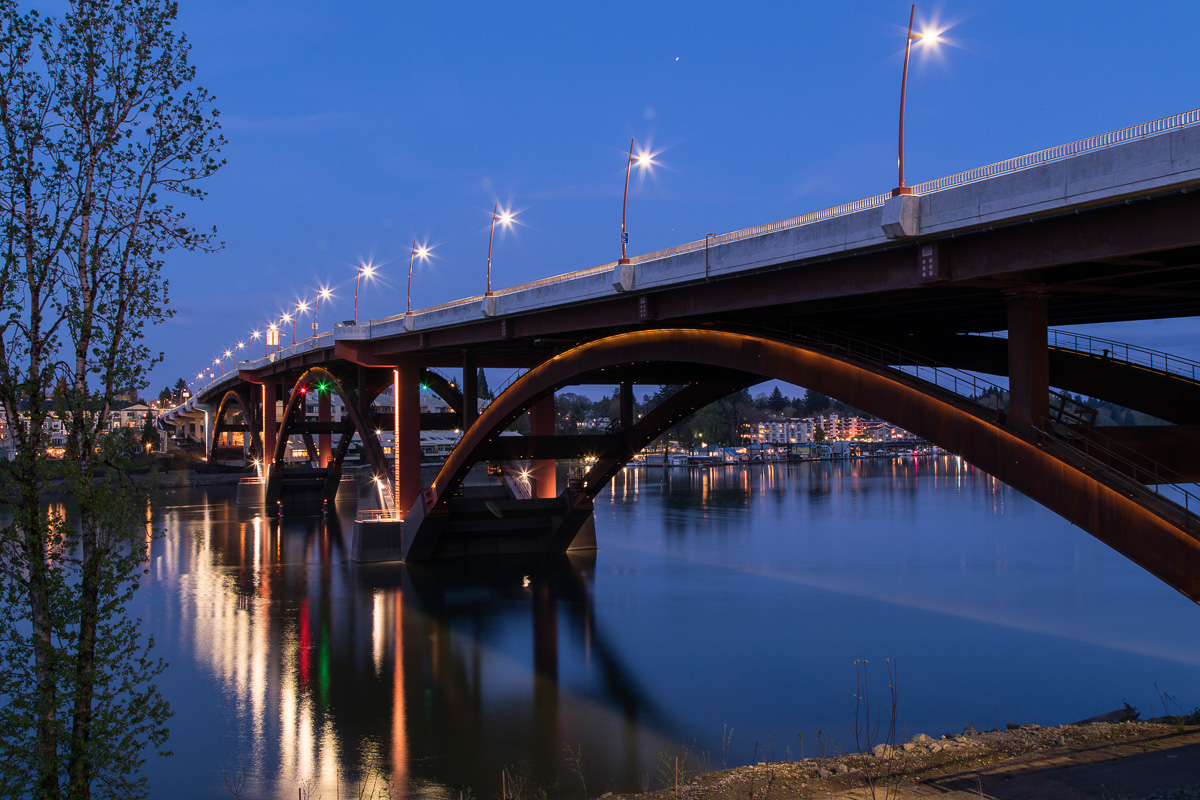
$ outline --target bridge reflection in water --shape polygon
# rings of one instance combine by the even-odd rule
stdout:
[[[1079,530],[957,457],[943,456],[766,466],[625,470],[595,502],[607,538],[597,553],[513,561],[484,558],[417,564],[356,565],[347,560],[343,518],[285,516],[283,523],[237,510],[230,489],[175,491],[154,508],[154,528],[169,530],[153,547],[148,584],[135,601],[172,666],[161,680],[175,711],[170,745],[178,756],[148,764],[155,795],[203,799],[224,794],[221,770],[247,766],[251,786],[242,796],[290,798],[310,780],[313,797],[358,796],[364,777],[388,776],[392,796],[453,797],[468,785],[478,797],[495,796],[504,764],[567,797],[581,795],[565,764],[563,746],[582,747],[590,794],[657,784],[657,754],[685,743],[721,766],[723,725],[736,730],[728,763],[747,763],[758,743],[773,742],[775,759],[805,743],[811,756],[818,729],[843,750],[851,746],[848,709],[855,659],[892,659],[902,666],[901,718],[910,731],[939,735],[965,725],[1072,722],[1128,701],[1149,713],[1155,682],[1194,706],[1200,635],[1194,604]]]
[[[148,581],[177,599],[179,632],[204,672],[212,672],[231,703],[240,750],[231,760],[225,742],[207,741],[212,753],[190,752],[170,769],[195,772],[193,787],[213,787],[214,778],[247,768],[249,797],[292,796],[297,787],[312,786],[313,795],[388,783],[390,796],[456,796],[459,789],[498,786],[502,768],[544,787],[567,779],[563,742],[581,748],[593,780],[636,786],[649,767],[639,759],[678,740],[666,715],[639,688],[596,623],[591,598],[595,553],[521,556],[420,564],[357,565],[346,558],[345,517],[271,519],[238,508],[224,490],[210,490],[207,502],[170,504],[163,519],[171,535],[155,544]],[[174,730],[212,726],[190,718],[186,700],[171,699],[179,712]]]

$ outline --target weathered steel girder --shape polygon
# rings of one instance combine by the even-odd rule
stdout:
[[[439,528],[435,520],[473,463],[523,411],[556,389],[612,367],[657,361],[738,370],[757,379],[778,379],[817,390],[884,417],[961,457],[1073,522],[1193,600],[1200,601],[1200,540],[1171,509],[1146,493],[1131,492],[1125,477],[1079,462],[1058,448],[1044,445],[999,423],[995,413],[894,370],[825,353],[799,344],[713,330],[661,330],[621,334],[586,344],[530,370],[489,406],[451,454],[428,491],[410,515],[414,529],[405,533],[405,549],[415,553],[432,553]]]

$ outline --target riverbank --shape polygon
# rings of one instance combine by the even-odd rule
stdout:
[[[821,798],[914,800],[928,797],[1012,799],[1069,798],[1073,800],[1144,800],[1200,797],[1200,725],[1183,725],[1173,721],[1159,720],[1144,722],[1093,722],[1053,727],[1029,725],[978,733],[969,727],[964,733],[935,739],[922,733],[895,747],[878,745],[872,753],[774,763],[762,761],[755,765],[680,778],[678,785],[665,779],[675,776],[660,771],[659,790],[636,794],[604,794],[601,800],[755,800],[803,800]]]

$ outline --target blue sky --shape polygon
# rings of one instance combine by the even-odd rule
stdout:
[[[182,0],[179,27],[189,35],[198,82],[214,93],[227,139],[225,168],[205,186],[210,196],[190,214],[199,227],[216,225],[226,247],[215,255],[174,253],[167,257],[176,317],[150,334],[150,345],[167,357],[153,372],[151,394],[180,376],[190,379],[219,353],[321,285],[335,286],[336,300],[321,305],[321,329],[352,315],[355,270],[362,260],[380,265],[380,280],[360,297],[359,319],[404,312],[408,252],[414,238],[435,246],[435,260],[414,270],[414,309],[483,292],[490,216],[495,200],[519,211],[520,226],[496,239],[492,282],[499,288],[613,261],[618,257],[623,169],[631,136],[656,150],[661,167],[629,188],[630,253],[646,252],[872,195],[895,186],[897,108],[908,3],[515,2],[511,3],[309,2],[305,0]],[[950,41],[933,52],[915,51],[909,78],[905,165],[910,184],[1200,106],[1194,54],[1200,2],[1008,2],[919,4],[918,25],[936,23]],[[1191,321],[1126,326],[1117,336],[1192,355]]]

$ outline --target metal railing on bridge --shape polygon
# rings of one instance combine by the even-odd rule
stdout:
[[[1096,428],[1090,428],[1084,433],[1043,418],[1036,430],[1043,443],[1052,443],[1068,449],[1094,466],[1105,468],[1105,474],[1122,482],[1127,488],[1139,493],[1148,494],[1175,510],[1175,516],[1181,526],[1193,531],[1200,529],[1200,497],[1183,487],[1190,482],[1177,472],[1145,456],[1134,449],[1103,434]]]
[[[1050,348],[1055,348],[1112,360],[1200,383],[1200,362],[1173,354],[1123,342],[1074,332],[1055,329],[1047,329],[1047,343]],[[971,335],[997,338],[1007,338],[1007,331],[997,331]]]

